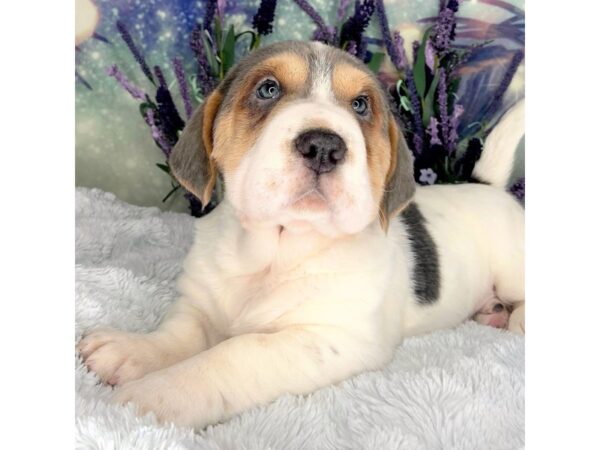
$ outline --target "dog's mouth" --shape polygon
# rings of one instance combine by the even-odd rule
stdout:
[[[330,206],[329,202],[321,190],[317,186],[313,186],[293,198],[289,203],[287,208],[289,216],[285,222],[283,228],[294,234],[307,232],[314,228],[315,222],[321,220],[330,213]]]
[[[292,200],[290,206],[295,209],[303,211],[319,211],[328,209],[328,200],[318,186],[313,186]]]

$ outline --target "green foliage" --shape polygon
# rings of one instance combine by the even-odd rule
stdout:
[[[367,65],[376,75],[379,71],[380,67],[385,59],[386,54],[382,52],[375,52],[374,54],[373,52],[371,59]]]
[[[424,33],[418,52],[416,56],[414,65],[413,70],[413,75],[416,89],[422,99],[425,95],[426,81],[425,58],[425,54],[426,44],[430,34],[431,30],[429,29]]]

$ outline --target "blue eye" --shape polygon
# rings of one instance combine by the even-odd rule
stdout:
[[[271,79],[267,79],[260,84],[257,89],[256,94],[258,98],[264,100],[273,99],[278,97],[280,93],[280,89],[278,83]]]
[[[356,113],[360,115],[364,115],[367,113],[368,109],[368,102],[366,97],[361,96],[356,98],[352,101],[352,107],[355,111]]]

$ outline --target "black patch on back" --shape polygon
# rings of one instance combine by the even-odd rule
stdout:
[[[411,203],[401,214],[400,217],[406,228],[414,261],[413,273],[412,277],[413,281],[413,288],[419,304],[431,304],[437,301],[439,297],[440,285],[441,279],[440,278],[439,257],[436,246],[425,225],[426,221],[415,203]]]

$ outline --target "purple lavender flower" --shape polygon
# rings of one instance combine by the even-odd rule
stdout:
[[[183,129],[185,124],[181,118],[174,103],[171,95],[161,70],[158,66],[154,66],[155,73],[160,83],[156,95],[156,100],[158,108],[157,113],[158,114],[157,123],[167,141],[173,146],[178,141],[178,132]]]
[[[456,21],[455,15],[458,10],[459,2],[455,0],[451,0],[447,2],[445,0],[441,0],[440,5],[440,11],[432,33],[432,43],[435,49],[442,55],[446,53],[449,49],[451,44],[455,37]]]
[[[413,145],[412,149],[415,155],[421,155],[425,137],[425,133],[423,126],[421,111],[421,102],[414,81],[412,70],[405,70],[405,79],[408,90],[408,96],[411,105],[413,128],[414,130],[412,139]],[[409,69],[409,65],[404,48],[404,42],[402,36],[397,32],[394,33],[393,43],[390,37],[385,34],[390,32],[384,10],[381,3],[381,8],[378,12],[380,19],[386,45],[389,54],[393,64],[399,70]]]
[[[166,89],[167,89],[167,84],[164,76],[159,66],[154,66],[154,72],[160,86]]]
[[[509,192],[513,194],[516,198],[520,200],[524,200],[525,196],[525,178],[523,177],[518,180],[510,187]]]
[[[146,62],[143,56],[135,44],[127,28],[123,22],[117,20],[116,25],[118,30],[123,40],[138,63],[141,69],[147,78],[154,84],[154,80],[150,71],[149,67]]]
[[[422,153],[423,143],[423,139],[420,134],[419,135],[417,132],[413,133],[413,151],[415,155],[419,155]],[[422,123],[420,127],[422,131]]]
[[[408,67],[408,62],[404,48],[404,41],[400,33],[396,32],[394,34],[394,44],[391,48],[395,49],[390,54],[391,58],[394,65],[398,70],[401,70]]]
[[[501,106],[503,97],[509,86],[520,64],[524,57],[524,52],[520,49],[512,57],[509,67],[506,72],[493,96],[490,105],[484,115],[489,118],[493,117],[497,112]]]
[[[396,69],[400,70],[407,66],[406,62],[406,57],[403,45],[404,44],[403,39],[399,33],[395,31],[393,39],[390,31],[389,24],[386,13],[383,0],[375,0],[375,6],[379,19],[383,39],[389,56]]]
[[[419,181],[423,184],[433,185],[437,179],[437,174],[431,168],[427,168],[425,169],[420,169],[420,172]]]
[[[107,75],[114,77],[123,88],[134,98],[142,101],[146,101],[146,95],[144,91],[132,84],[119,69],[115,63],[107,69]]]
[[[423,126],[421,111],[421,104],[414,80],[413,75],[411,70],[407,70],[405,74],[405,80],[408,92],[408,96],[411,106],[413,129],[413,145],[412,150],[417,155],[421,154],[425,137],[425,132]]]
[[[217,14],[221,21],[222,21],[225,13],[226,5],[227,1],[225,0],[217,0]]]
[[[171,144],[166,138],[161,130],[158,126],[154,110],[150,108],[148,108],[145,113],[144,117],[146,122],[150,128],[152,137],[161,149],[167,158],[169,156],[173,146]]]
[[[337,17],[336,15],[337,21],[338,23],[343,21],[346,15],[346,12],[348,7],[350,3],[350,0],[340,0],[337,11]]]
[[[425,62],[428,68],[433,72],[435,68],[435,52],[432,44],[430,39],[427,39],[424,52],[425,56]]]
[[[347,43],[346,50],[347,52],[352,55],[356,56],[357,54],[357,45],[355,41],[350,41]]]
[[[447,8],[451,10],[455,13],[458,12],[460,0],[449,0],[446,6]]]
[[[217,7],[217,0],[205,0],[205,12],[203,22],[203,28],[209,30],[211,29]]]
[[[185,73],[182,60],[178,58],[174,58],[172,62],[173,64],[174,70],[184,104],[187,119],[191,117],[193,110],[187,83],[185,77]]]
[[[214,88],[216,84],[212,72],[211,68],[207,60],[204,46],[202,42],[202,34],[203,32],[200,26],[195,27],[190,36],[190,46],[195,56],[198,65],[197,72],[197,78],[198,86],[202,95],[207,96]]]
[[[272,24],[274,19],[275,13],[275,9],[277,4],[277,0],[262,0],[258,9],[256,13],[253,18],[253,28],[255,28],[260,35],[269,35],[272,31]]]
[[[431,117],[429,125],[426,131],[426,132],[430,137],[430,144],[433,145],[443,145],[438,135],[438,127],[439,123],[437,119],[435,117]]]
[[[449,138],[449,128],[448,105],[447,84],[447,80],[446,73],[444,68],[440,68],[439,72],[438,95],[438,103],[440,114],[440,121],[442,133],[442,140],[444,145],[448,146]]]
[[[342,44],[349,41],[354,41],[357,43],[358,55],[365,52],[362,36],[370,21],[370,19],[375,9],[374,0],[363,0],[362,2],[356,1],[354,15],[347,20],[342,26],[340,34],[340,41]]]
[[[328,44],[332,43],[335,39],[335,36],[337,32],[336,28],[332,26],[327,26],[324,32],[321,28],[314,29],[316,30],[313,33],[312,40],[322,42]]]
[[[457,143],[459,138],[458,133],[459,120],[464,112],[464,108],[459,104],[455,104],[452,115],[449,121],[449,128],[450,130],[448,139],[447,148],[448,153],[452,153],[456,148]]]
[[[160,86],[157,90],[156,99],[158,110],[158,118],[160,122],[160,126],[166,138],[174,145],[178,139],[178,132],[182,130],[185,124],[179,115],[170,93],[166,87]]]
[[[198,25],[196,25],[190,34],[189,43],[190,47],[197,58],[198,58],[198,55],[202,55],[203,59],[206,59],[204,53],[204,49],[201,36],[202,36],[202,28]]]
[[[361,40],[357,47],[357,52],[355,56],[360,60],[364,62],[367,62],[368,48],[368,46],[365,40]]]
[[[328,32],[328,28],[323,19],[310,3],[306,0],[293,0],[313,21],[318,27],[320,31],[320,36],[326,36]]]

